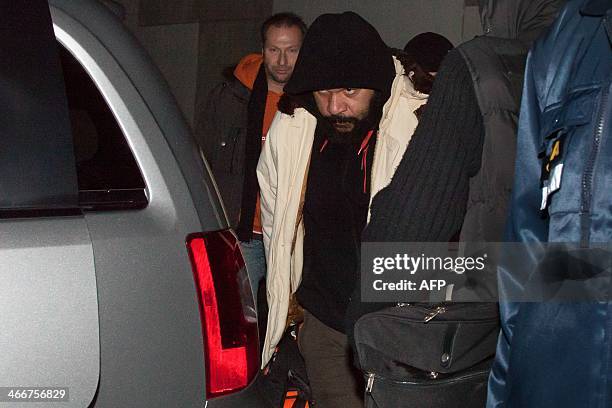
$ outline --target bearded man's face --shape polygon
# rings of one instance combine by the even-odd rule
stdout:
[[[334,130],[339,134],[351,135],[357,132],[367,131],[367,127],[372,124],[367,123],[371,115],[372,107],[375,94],[375,90],[360,88],[338,88],[334,89],[320,90],[313,93],[317,107],[322,116],[326,119]]]

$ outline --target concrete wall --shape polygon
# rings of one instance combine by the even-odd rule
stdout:
[[[371,22],[390,46],[401,47],[413,36],[423,31],[434,31],[444,35],[456,44],[471,38],[481,32],[477,9],[474,0],[222,0],[101,0],[102,2],[120,4],[123,8],[124,23],[142,43],[159,67],[166,79],[189,123],[193,126],[197,121],[198,112],[211,88],[222,80],[222,69],[235,64],[244,54],[260,51],[259,26],[272,12],[294,11],[310,23],[319,15],[326,12],[356,11]]]
[[[480,33],[480,24],[478,18],[477,7],[466,6],[466,0],[320,0],[274,0],[274,12],[286,11],[293,11],[299,14],[310,24],[318,15],[330,12],[335,13],[350,10],[360,14],[376,27],[385,42],[390,46],[402,48],[409,39],[422,32],[431,31],[439,33],[445,36],[455,45]],[[467,0],[469,4],[474,2]]]
[[[199,50],[198,46],[199,28],[199,23],[187,23],[183,24],[175,24],[140,27],[137,33],[138,38],[148,51],[164,75],[188,122],[193,126],[196,95],[196,87],[198,71]]]
[[[139,40],[157,65],[167,81],[180,107],[189,123],[193,125],[195,108],[198,65],[199,22],[197,16],[194,18],[193,13],[186,13],[185,9],[189,7],[190,1],[179,0],[170,2],[166,2],[158,0],[111,0],[106,2],[113,8],[113,3],[122,5],[125,14],[123,21],[126,26]],[[165,3],[171,3],[173,7],[161,7]]]
[[[261,24],[272,12],[272,0],[126,0],[100,0],[113,8],[116,3],[123,7],[123,22],[140,41],[158,66],[168,82],[187,120],[193,127],[196,123],[199,107],[203,105],[207,95],[211,88],[222,80],[222,70],[226,67],[234,64],[247,53],[260,51],[259,28]]]

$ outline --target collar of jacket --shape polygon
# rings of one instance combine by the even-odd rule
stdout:
[[[390,96],[383,106],[382,116],[379,125],[379,129],[386,129],[393,116],[402,96],[417,99],[421,99],[421,97],[416,95],[419,93],[414,90],[411,82],[405,74],[404,68],[400,61],[394,56],[393,57],[396,74],[391,86],[391,91]]]
[[[587,0],[585,4],[581,7],[581,13],[586,16],[592,16],[597,17],[605,15],[607,11],[612,8],[609,0]]]

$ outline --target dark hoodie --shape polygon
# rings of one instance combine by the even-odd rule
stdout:
[[[356,13],[345,12],[340,14],[323,14],[313,22],[305,37],[291,78],[284,88],[285,93],[297,95],[316,90],[342,88],[346,87],[375,89],[388,95],[395,73],[391,52],[374,27]]]
[[[529,46],[550,26],[557,15],[565,0],[479,0],[479,7],[484,36],[508,39],[517,39]]]
[[[291,79],[284,89],[286,93],[292,95],[295,104],[306,109],[318,119],[308,173],[308,181],[303,211],[305,231],[304,244],[304,264],[301,284],[297,296],[301,305],[325,324],[339,331],[344,331],[344,317],[349,298],[357,279],[357,268],[361,231],[366,223],[369,201],[369,177],[375,142],[375,135],[368,139],[367,148],[361,149],[362,141],[370,130],[376,132],[382,112],[382,104],[388,99],[395,74],[395,70],[391,52],[371,25],[355,13],[347,12],[340,14],[324,14],[314,21],[305,38]],[[312,91],[337,88],[363,88],[376,90],[377,96],[362,132],[351,137],[337,133],[321,115],[314,102]]]
[[[298,107],[304,108],[317,118],[319,127],[327,126],[316,106],[312,92],[317,90],[343,88],[363,88],[377,90],[379,103],[376,111],[370,118],[373,127],[377,127],[382,113],[382,106],[390,96],[391,86],[395,76],[395,70],[391,50],[384,42],[374,27],[355,12],[345,12],[340,14],[323,14],[312,23],[305,37],[291,78],[284,88],[285,93],[279,103],[279,110],[287,114],[292,114],[294,109]],[[325,130],[331,132],[332,127]]]

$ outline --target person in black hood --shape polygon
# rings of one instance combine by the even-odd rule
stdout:
[[[416,126],[416,117],[413,113],[424,101],[406,92],[409,81],[403,67],[370,24],[354,12],[326,14],[315,19],[306,36],[291,79],[278,108],[283,114],[277,116],[271,128],[258,165],[258,177],[262,200],[262,221],[268,266],[267,284],[269,309],[266,340],[263,349],[262,364],[267,363],[284,330],[291,293],[295,295],[304,310],[304,322],[297,341],[305,360],[314,399],[318,407],[357,407],[362,405],[361,375],[353,368],[350,348],[344,330],[345,312],[357,278],[361,231],[367,222],[371,197],[389,182]]]
[[[293,97],[293,101],[306,109],[318,119],[324,119],[318,124],[324,129],[318,133],[326,133],[330,142],[346,144],[360,142],[367,131],[376,128],[382,115],[382,104],[389,98],[391,87],[395,74],[391,51],[384,43],[373,26],[368,23],[355,13],[346,12],[341,14],[324,14],[317,19],[309,31],[308,42],[305,41],[292,78],[285,88],[286,98]],[[352,91],[347,95],[347,88]],[[343,99],[343,95],[351,97]],[[339,111],[346,107],[347,111]],[[282,102],[278,105],[283,108]]]

